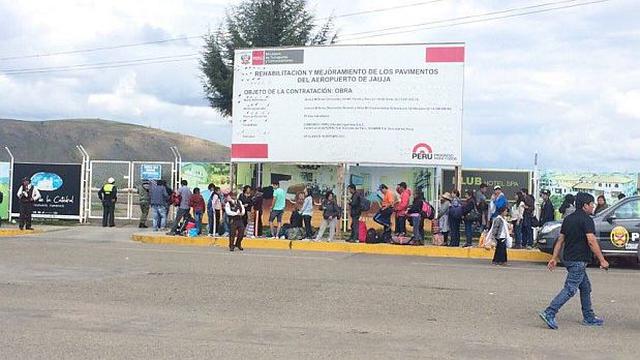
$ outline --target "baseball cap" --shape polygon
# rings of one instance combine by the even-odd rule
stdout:
[[[404,182],[401,182],[397,185],[403,188],[407,188],[407,186],[406,182],[402,181]]]
[[[551,194],[550,190],[546,189],[542,189],[544,190],[541,190],[541,194],[548,195],[549,195]]]
[[[494,190],[498,190],[498,189],[502,190],[501,186],[497,185],[495,187],[494,185]]]

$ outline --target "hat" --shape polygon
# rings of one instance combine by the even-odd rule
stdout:
[[[445,192],[445,193],[441,195],[441,198],[448,200],[451,200],[451,196],[449,192]]]
[[[402,181],[404,182],[401,182],[397,185],[399,186],[406,189],[407,187],[407,186],[406,182]]]
[[[22,178],[21,182],[26,182],[24,181],[29,182],[31,181],[30,178],[26,177]]]
[[[548,195],[549,195],[551,194],[550,190],[546,189],[542,189],[544,190],[541,190],[541,194]]]
[[[388,189],[388,188],[385,184],[381,184],[379,187],[379,189],[380,191],[384,189]]]
[[[497,185],[495,187],[494,185],[494,190],[502,190],[501,186]]]
[[[107,181],[110,185],[111,184],[115,183],[115,179],[113,177],[110,177],[110,179],[109,177]]]

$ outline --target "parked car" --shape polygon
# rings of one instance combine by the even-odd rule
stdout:
[[[625,198],[597,215],[593,217],[596,232],[596,236],[605,257],[630,257],[635,258],[640,262],[640,250],[638,245],[640,242],[640,196],[634,196]],[[555,243],[560,234],[562,222],[557,221],[546,223],[538,234],[537,243],[540,250],[546,253],[552,254]]]

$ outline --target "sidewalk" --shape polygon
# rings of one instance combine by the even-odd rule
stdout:
[[[324,242],[299,241],[256,238],[256,239],[245,238],[242,243],[244,249],[262,249],[285,250],[330,252],[357,253],[387,255],[463,258],[476,259],[493,259],[493,250],[487,250],[483,248],[458,248],[434,246],[418,246],[383,244],[348,243],[342,241]],[[148,232],[131,235],[134,241],[151,244],[198,246],[207,246],[228,247],[228,238],[203,236],[197,237],[173,236]],[[550,256],[537,250],[522,250],[508,249],[508,261],[549,262]]]

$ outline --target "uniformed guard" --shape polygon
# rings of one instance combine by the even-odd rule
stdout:
[[[114,219],[115,207],[117,200],[117,188],[115,185],[115,179],[111,177],[107,180],[107,183],[103,185],[98,194],[99,199],[102,201],[103,207],[103,214],[102,227],[114,227],[115,225]]]
[[[22,179],[21,185],[18,190],[17,194],[16,194],[19,200],[20,217],[19,218],[19,226],[20,230],[26,229],[27,230],[32,230],[31,224],[32,220],[33,204],[40,199],[40,194],[37,188],[32,185],[30,179],[26,177]]]
[[[149,191],[150,187],[150,181],[145,179],[138,185],[137,190],[139,197],[139,204],[141,212],[139,228],[147,228],[146,221],[147,221],[150,207],[150,195]]]

